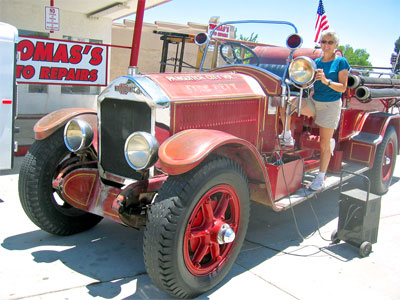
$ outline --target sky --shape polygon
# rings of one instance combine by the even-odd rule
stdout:
[[[297,27],[299,33],[303,38],[303,47],[313,47],[314,43],[316,15],[319,0],[252,0],[244,1],[222,0],[172,0],[164,4],[146,10],[144,14],[144,22],[153,23],[157,21],[185,24],[192,22],[203,24],[207,24],[211,16],[219,16],[221,22],[236,20],[246,20],[253,19],[289,21]],[[354,49],[365,49],[370,55],[369,60],[373,66],[382,67],[391,67],[390,62],[391,55],[394,51],[394,43],[400,36],[400,0],[323,0],[325,10],[331,29],[337,32],[340,40],[339,45],[349,45]],[[283,45],[290,31],[282,26],[273,25],[265,34],[270,41],[263,38],[260,42]],[[251,28],[252,32],[262,35],[265,27],[263,24],[262,28],[255,26]],[[128,19],[136,19],[134,15]],[[245,37],[251,35],[244,32]],[[283,41],[283,43],[275,42],[278,40]]]

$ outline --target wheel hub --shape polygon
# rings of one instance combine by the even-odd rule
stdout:
[[[220,245],[233,242],[235,239],[235,233],[227,223],[223,224],[219,230],[217,237],[217,240]]]
[[[229,255],[233,248],[240,220],[240,212],[239,199],[234,189],[230,186],[221,184],[212,188],[206,193],[201,198],[190,216],[183,242],[185,263],[188,269],[193,275],[200,276],[210,274],[225,263],[229,259]]]

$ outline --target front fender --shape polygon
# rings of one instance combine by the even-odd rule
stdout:
[[[34,129],[34,135],[36,140],[42,140],[46,138],[52,134],[58,129],[63,126],[71,119],[79,115],[85,114],[96,115],[96,111],[91,109],[85,108],[67,108],[58,110],[46,115],[39,120],[35,125],[33,131]]]
[[[282,209],[274,204],[271,188],[266,168],[263,159],[257,150],[254,145],[245,140],[239,138],[227,133],[215,130],[201,129],[190,129],[182,131],[166,140],[159,148],[159,165],[161,169],[170,175],[178,175],[189,171],[197,166],[207,157],[212,153],[229,157],[239,163],[247,175],[249,182],[252,199],[265,205],[271,206],[276,211]]]
[[[192,169],[202,162],[209,154],[226,145],[230,144],[244,147],[251,149],[255,156],[259,156],[258,152],[252,144],[247,141],[234,136],[225,132],[215,130],[201,129],[190,129],[188,130],[184,130],[169,138],[161,145],[158,153],[162,170],[171,175],[178,175],[186,172]]]

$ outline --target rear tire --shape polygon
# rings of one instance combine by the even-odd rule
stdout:
[[[144,258],[147,272],[157,286],[173,296],[183,298],[193,298],[213,288],[224,278],[231,268],[242,246],[249,220],[249,191],[246,177],[240,166],[232,160],[222,157],[215,157],[204,162],[188,173],[177,176],[170,176],[161,189],[156,203],[152,205],[148,214],[148,220],[144,234]],[[219,243],[217,238],[223,232],[222,227],[227,225],[234,231],[234,241]]]
[[[369,172],[371,183],[371,191],[375,194],[380,195],[385,194],[388,190],[391,183],[396,162],[398,142],[396,132],[394,128],[391,126],[386,129],[383,141],[378,145],[372,169]]]
[[[74,208],[61,198],[52,186],[52,181],[58,174],[58,169],[61,163],[73,158],[65,146],[63,139],[63,131],[60,129],[51,136],[43,140],[38,140],[34,142],[24,159],[21,168],[19,176],[19,194],[21,204],[25,212],[32,222],[42,229],[52,234],[64,236],[70,235],[84,231],[94,226],[103,219],[102,217]]]

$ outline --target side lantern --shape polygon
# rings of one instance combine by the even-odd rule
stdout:
[[[65,125],[64,132],[64,142],[67,148],[72,152],[77,152],[84,149],[89,148],[93,141],[93,130],[90,124],[84,120],[76,119],[72,119]]]

